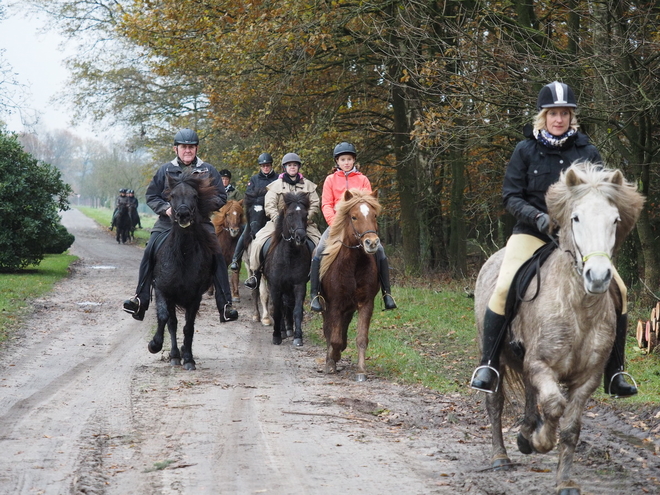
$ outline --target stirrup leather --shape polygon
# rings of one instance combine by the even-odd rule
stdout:
[[[608,389],[609,391],[609,396],[612,398],[619,398],[620,396],[611,393],[612,387],[613,382],[615,377],[621,375],[629,377],[632,382],[633,382],[633,385],[637,390],[638,388],[637,384],[634,378],[627,372],[623,371],[619,371],[615,373],[611,377]],[[629,396],[624,396],[627,397]]]
[[[497,392],[499,388],[500,378],[500,374],[498,370],[492,366],[488,365],[479,365],[474,371],[470,381],[470,388],[488,393],[493,393]],[[477,372],[482,369],[489,369],[495,372],[497,378],[495,390],[484,389],[473,387],[472,384],[476,376]]]

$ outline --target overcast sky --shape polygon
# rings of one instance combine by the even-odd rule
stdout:
[[[46,130],[66,129],[83,137],[92,137],[96,135],[89,130],[90,124],[86,123],[77,127],[70,126],[72,111],[66,106],[52,101],[53,96],[65,89],[68,73],[62,61],[72,53],[73,47],[65,47],[68,52],[62,50],[63,38],[53,29],[43,34],[42,30],[46,23],[43,17],[39,18],[33,15],[29,17],[15,13],[15,9],[8,9],[7,18],[0,21],[0,46],[4,51],[3,57],[12,67],[18,81],[26,85],[28,92],[24,96],[26,115],[36,112],[40,115],[40,122]],[[19,132],[25,130],[20,113],[15,111],[10,115],[0,117],[7,122],[8,130]]]

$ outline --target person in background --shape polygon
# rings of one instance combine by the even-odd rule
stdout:
[[[133,216],[134,214],[133,222],[134,226],[142,228],[140,218],[138,213],[138,209],[139,203],[138,199],[135,197],[134,190],[128,188],[127,193],[129,204],[134,207],[134,211]]]
[[[228,169],[224,169],[219,172],[227,195],[227,201],[234,200],[239,202],[243,198],[243,194],[239,191],[236,188],[231,182],[232,174]]]
[[[337,205],[342,198],[345,191],[349,189],[358,189],[369,192],[373,191],[369,179],[356,168],[357,151],[352,143],[343,142],[334,147],[333,154],[336,171],[327,177],[324,182],[322,196],[322,212],[329,226],[322,235],[312,260],[310,278],[311,283],[310,292],[312,310],[318,312],[324,311],[320,287],[319,275],[321,259],[325,246],[336,212]],[[391,292],[388,261],[381,243],[375,255],[385,310],[397,309],[397,306],[391,294]]]
[[[127,195],[127,189],[121,188],[115,202],[115,208],[113,212],[110,230],[113,230],[116,223],[116,217],[120,204],[128,204],[129,201]]]

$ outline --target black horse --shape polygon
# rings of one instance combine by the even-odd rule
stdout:
[[[117,208],[116,217],[116,239],[118,243],[126,243],[130,239],[131,235],[131,227],[132,223],[130,215],[129,206],[125,203],[120,203]]]
[[[171,339],[170,365],[180,365],[183,357],[183,367],[188,370],[195,370],[192,348],[195,321],[203,295],[211,285],[215,270],[214,257],[220,248],[212,227],[207,229],[210,214],[218,208],[215,188],[211,185],[209,175],[187,170],[182,173],[168,175],[168,188],[164,193],[172,208],[172,228],[155,255],[153,279],[157,309],[157,330],[147,349],[154,354],[161,351],[163,345],[164,328],[167,323]],[[176,336],[177,327],[176,308],[185,309],[184,341],[179,353]]]
[[[139,214],[134,204],[129,204],[129,216],[131,221],[130,232],[130,236],[131,240],[134,240],[134,233],[136,229],[138,224],[140,223],[140,219]]]
[[[276,226],[264,264],[264,274],[267,279],[273,308],[274,329],[273,334],[273,344],[280,345],[283,337],[287,335],[287,328],[293,328],[293,346],[303,346],[302,329],[303,306],[311,262],[311,252],[307,239],[307,229],[309,198],[306,193],[286,193],[284,197],[284,208],[279,213]]]

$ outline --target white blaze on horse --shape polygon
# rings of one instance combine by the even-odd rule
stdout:
[[[619,170],[605,169],[593,163],[576,163],[562,173],[559,181],[550,188],[546,196],[549,215],[559,227],[558,248],[550,255],[540,271],[540,284],[532,281],[503,340],[500,371],[504,376],[504,386],[487,396],[487,406],[492,428],[492,468],[507,469],[511,464],[503,444],[501,418],[505,388],[523,383],[526,399],[525,416],[518,438],[518,448],[523,453],[547,453],[555,447],[559,437],[559,460],[556,478],[558,495],[578,495],[581,489],[570,477],[574,453],[580,434],[582,413],[587,400],[599,385],[615,338],[617,315],[621,310],[621,298],[617,284],[612,282],[614,271],[612,256],[632,229],[640,214],[644,200],[633,184],[626,181]],[[480,271],[475,290],[475,310],[479,335],[483,334],[483,319],[488,301],[494,289],[504,251],[500,250],[490,258]]]

